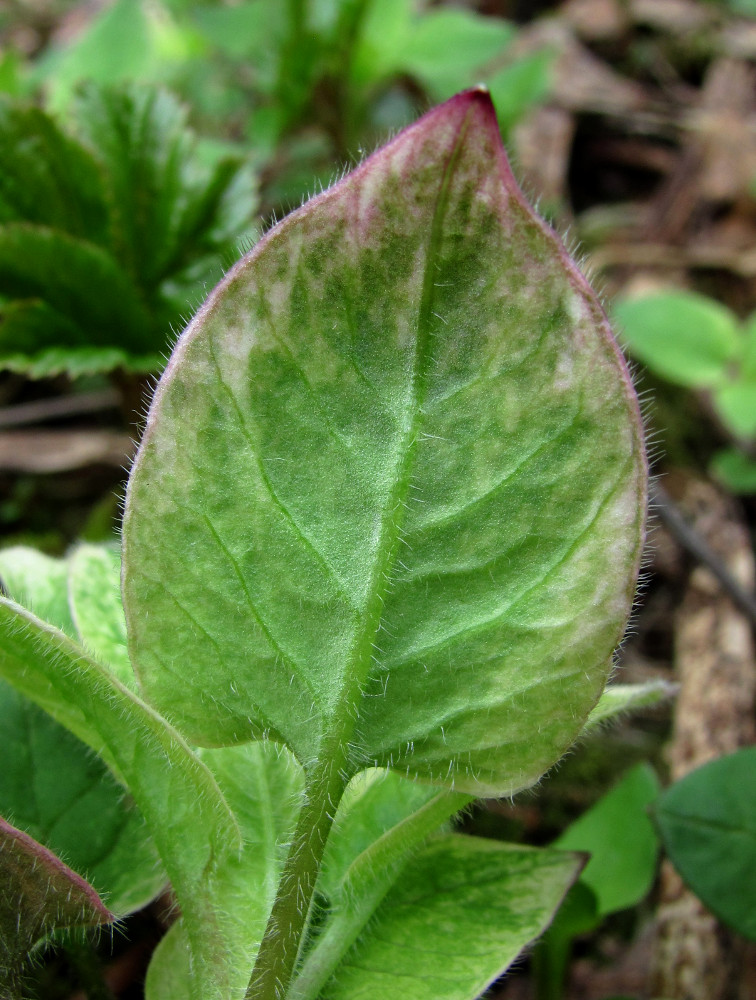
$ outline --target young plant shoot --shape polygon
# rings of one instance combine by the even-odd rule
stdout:
[[[476,88],[432,110],[339,182],[276,225],[211,294],[179,341],[155,394],[127,491],[122,558],[123,601],[133,677],[110,667],[105,644],[95,652],[7,598],[0,603],[0,674],[100,754],[141,810],[181,913],[154,956],[147,982],[148,1000],[352,1000],[410,995],[417,1000],[473,1000],[546,928],[584,859],[567,851],[530,849],[449,833],[448,821],[475,797],[508,796],[533,785],[578,737],[601,696],[632,603],[644,533],[646,466],[637,399],[599,302],[553,232],[528,208],[507,165],[490,97]],[[626,690],[606,712],[635,699]]]

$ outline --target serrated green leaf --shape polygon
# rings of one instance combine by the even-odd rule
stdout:
[[[418,1000],[474,1000],[507,968],[525,946],[542,932],[568,888],[579,872],[581,860],[559,851],[529,849],[465,836],[447,835],[435,840],[414,857],[376,915],[368,934],[348,955],[322,993],[322,1000],[381,1000],[396,997],[398,984],[402,992]]]
[[[725,377],[729,363],[737,358],[742,348],[737,319],[729,309],[711,299],[693,292],[671,291],[616,303],[613,311],[624,338],[633,354],[657,373],[677,384],[694,387],[707,387],[719,385]]]
[[[99,172],[96,164],[88,152],[63,132],[50,116],[33,106],[0,98],[0,223],[25,222],[51,227],[92,243],[103,243],[107,229],[107,206]]]
[[[88,657],[80,646],[15,603],[0,598],[0,675],[101,755],[130,790],[149,827],[184,914],[188,916],[193,959],[192,999],[201,1000],[225,1000],[231,971],[223,937],[223,904],[212,891],[215,873],[229,853],[235,854],[239,846],[238,826],[212,775],[169,724],[119,683],[107,669]],[[180,839],[173,833],[182,830]]]
[[[667,853],[682,877],[708,908],[726,923],[751,940],[756,940],[756,892],[753,875],[756,864],[756,748],[750,747],[713,761],[696,769],[666,790],[658,800],[654,813]]]
[[[207,207],[202,203],[205,192],[195,188],[197,165],[191,159],[193,138],[186,128],[186,110],[167,92],[146,87],[110,88],[90,87],[85,89],[77,101],[76,114],[82,136],[101,166],[109,196],[114,254],[142,288],[156,288],[175,267],[184,254],[183,239],[193,234],[184,217],[197,213],[201,224],[208,222]]]
[[[161,383],[130,484],[125,525],[125,602],[133,661],[148,696],[200,744],[238,743],[265,732],[288,741],[303,763],[347,749],[345,773],[378,763],[479,794],[505,794],[534,781],[573,739],[604,684],[609,656],[627,614],[640,546],[645,473],[634,398],[598,305],[554,238],[527,210],[508,172],[488,97],[475,90],[435,110],[334,188],[275,228],[216,291],[184,336]]]
[[[157,332],[137,288],[118,264],[106,251],[92,244],[48,227],[23,223],[9,223],[0,227],[0,294],[43,300],[69,323],[76,334],[67,345],[59,343],[60,329],[54,327],[35,345],[37,349],[69,347],[109,347],[114,343],[142,354],[158,351],[164,342],[164,333]],[[0,356],[16,354],[17,346],[12,342],[0,342]]]
[[[114,919],[93,888],[49,851],[22,831],[16,829],[0,817],[0,873],[4,890],[0,895],[0,994],[6,1000],[21,1000],[24,995],[22,974],[30,953],[37,942],[58,928],[104,924]]]

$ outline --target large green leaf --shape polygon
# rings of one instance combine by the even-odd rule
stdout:
[[[563,896],[579,872],[582,860],[559,851],[529,849],[466,836],[446,835],[435,840],[413,858],[375,916],[369,933],[354,947],[320,995],[325,1000],[393,1000],[397,991],[416,1000],[474,1000],[510,965],[529,942],[543,931]]]
[[[756,748],[750,747],[711,762],[693,771],[664,792],[656,805],[655,816],[667,853],[687,884],[719,918],[750,939],[756,940],[756,891],[753,874],[756,867]]]
[[[16,829],[0,817],[0,874],[3,890],[0,894],[0,995],[6,1000],[21,1000],[27,994],[23,987],[23,971],[34,945],[55,930],[65,927],[90,926],[106,923],[114,919],[93,888],[49,851],[22,831]]]
[[[508,170],[488,96],[473,90],[434,110],[336,186],[278,225],[215,291],[180,342],[157,393],[130,483],[124,531],[125,603],[132,658],[147,696],[199,744],[237,743],[268,733],[289,743],[305,766],[324,761],[348,775],[367,765],[385,765],[477,794],[505,794],[532,783],[571,743],[600,693],[631,601],[642,536],[645,470],[636,405],[624,365],[594,297],[552,233],[528,210]]]

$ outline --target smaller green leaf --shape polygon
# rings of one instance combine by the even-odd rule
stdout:
[[[348,951],[369,925],[386,895],[397,882],[409,860],[430,836],[471,801],[471,796],[443,791],[407,780],[394,773],[372,770],[355,777],[342,801],[326,851],[318,887],[327,909],[291,990],[290,1000],[315,1000]]]
[[[581,876],[581,881],[594,892],[597,904],[597,916],[602,917],[635,904],[647,894],[653,882],[658,854],[658,840],[647,811],[659,793],[658,779],[649,765],[641,764],[629,771],[618,785],[600,799],[598,803],[568,828],[555,844],[559,849],[587,852],[592,856]]]
[[[116,914],[123,915],[144,906],[160,892],[166,881],[156,850],[139,812],[97,756],[52,718],[4,682],[0,681],[0,730],[3,735],[0,774],[0,812],[13,818],[14,824],[61,857],[69,866],[88,879]]]
[[[703,765],[663,792],[655,808],[655,817],[668,855],[684,880],[709,909],[723,921],[748,938],[756,941],[756,886],[753,873],[756,869],[756,748],[750,747]]]
[[[320,996],[325,1000],[395,1000],[398,982],[404,994],[418,1000],[474,1000],[512,963],[527,944],[542,932],[579,870],[582,860],[566,852],[530,849],[451,833],[437,838],[412,859],[380,907],[366,935],[354,946]]]
[[[756,379],[740,379],[717,388],[714,393],[714,403],[717,411],[724,422],[735,435],[745,438],[750,438],[756,436]]]
[[[211,891],[215,873],[228,854],[237,852],[240,844],[238,825],[208,768],[195,756],[177,731],[115,679],[109,670],[90,658],[80,645],[9,600],[0,597],[0,674],[101,755],[129,788],[147,822],[184,914],[191,914],[190,936],[194,958],[191,1000],[223,1000],[231,973],[223,943],[224,903]]]
[[[597,704],[588,716],[583,732],[587,732],[603,723],[633,710],[655,706],[675,696],[678,687],[663,680],[652,680],[643,683],[608,685],[604,690]]]
[[[726,375],[728,364],[738,357],[742,345],[736,317],[729,309],[702,295],[685,291],[672,291],[619,302],[615,305],[614,316],[631,352],[653,371],[677,384],[693,387],[711,387],[719,384]]]
[[[468,86],[477,82],[476,78],[490,61],[505,49],[515,34],[513,26],[501,18],[485,17],[462,8],[447,7],[430,11],[417,19],[404,45],[395,53],[396,69],[413,74],[425,85],[435,99],[445,99]]]
[[[3,888],[0,898],[0,995],[6,1000],[21,1000],[22,972],[30,954],[37,943],[58,928],[97,925],[111,922],[114,918],[102,902],[93,888],[49,851],[22,831],[16,829],[0,817],[0,878]]]
[[[519,58],[494,74],[485,78],[497,111],[497,117],[502,131],[505,137],[528,110],[546,98],[552,86],[552,68],[556,54],[547,48]]]
[[[0,577],[5,595],[11,596],[38,617],[60,629],[73,638],[77,636],[68,602],[67,587],[68,568],[64,560],[53,558],[29,547],[15,546],[0,551]]]
[[[756,462],[738,449],[733,448],[720,450],[714,457],[711,468],[714,476],[730,490],[737,494],[745,494],[756,493]]]
[[[136,692],[136,682],[127,650],[126,628],[120,592],[120,553],[115,546],[81,545],[69,557],[68,584],[69,602],[76,630],[84,646],[94,654],[96,658],[108,666],[121,683]]]

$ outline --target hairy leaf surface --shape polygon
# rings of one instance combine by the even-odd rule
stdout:
[[[3,888],[0,898],[0,995],[6,1000],[20,1000],[26,994],[22,987],[22,971],[35,944],[56,929],[75,926],[90,926],[110,922],[114,918],[89,884],[64,864],[53,854],[22,831],[16,829],[0,816],[0,878]]]
[[[213,874],[229,853],[237,852],[240,841],[237,823],[210,772],[195,756],[176,730],[117,681],[108,669],[90,658],[82,647],[61,632],[8,599],[0,597],[0,675],[95,750],[129,788],[147,822],[182,909],[189,914],[193,962],[192,997],[203,1000],[220,1000],[228,995],[229,967],[222,930],[223,902],[213,894]]]
[[[629,611],[642,536],[646,476],[637,410],[625,367],[595,298],[553,234],[527,208],[506,163],[489,97],[479,90],[460,95],[428,114],[341,182],[275,227],[214,292],[183,336],[160,385],[130,483],[125,524],[125,603],[132,657],[145,692],[193,741],[210,746],[243,742],[266,734],[289,743],[303,764],[337,758],[346,776],[370,765],[387,766],[476,794],[505,794],[532,783],[574,739],[605,683],[609,659]]]
[[[407,867],[377,913],[369,932],[350,952],[320,996],[325,1000],[388,1000],[400,993],[418,1000],[475,1000],[509,965],[526,945],[543,930],[561,899],[578,874],[583,860],[566,852],[529,849],[466,836],[446,835],[430,843]]]

